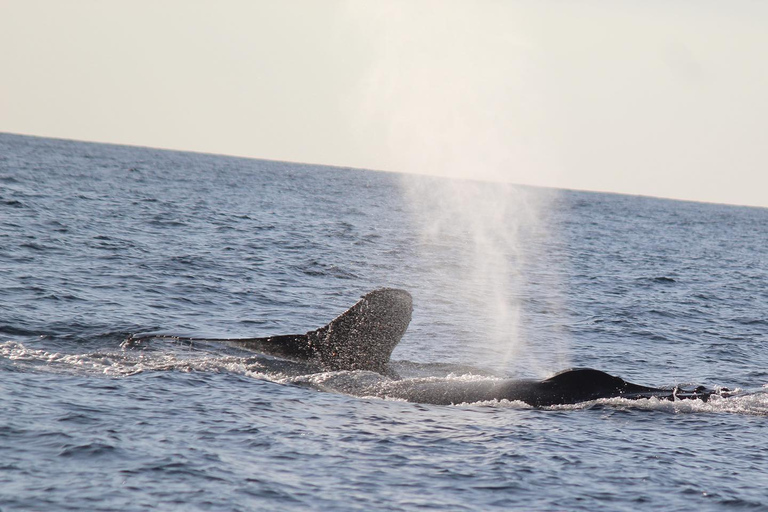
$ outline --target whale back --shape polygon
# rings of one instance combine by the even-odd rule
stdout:
[[[588,368],[572,368],[560,372],[541,382],[547,384],[555,388],[561,388],[573,390],[580,390],[589,391],[595,389],[619,391],[623,390],[627,382],[620,378],[609,374],[602,371]]]
[[[620,378],[598,370],[587,368],[575,368],[562,371],[549,378],[544,380],[539,383],[538,389],[534,401],[535,405],[542,406],[557,404],[574,403],[609,397],[624,396],[630,393],[653,393],[661,391],[657,388],[653,388],[630,383]]]

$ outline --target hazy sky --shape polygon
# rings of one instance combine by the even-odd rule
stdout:
[[[114,2],[97,0],[0,0],[0,131],[316,163],[730,203],[768,206],[768,2],[739,0],[728,1],[431,1],[233,0],[224,2],[180,0]]]

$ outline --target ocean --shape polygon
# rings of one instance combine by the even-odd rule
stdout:
[[[0,134],[0,510],[473,510],[768,510],[768,209],[687,202],[625,195],[555,190],[262,160]],[[329,322],[367,292],[382,287],[406,288],[413,296],[413,321],[391,359],[404,379],[458,380],[545,377],[568,367],[594,367],[638,384],[657,386],[698,385],[736,390],[736,396],[706,402],[609,399],[543,409],[505,400],[445,406],[412,403],[387,396],[392,380],[370,372],[309,372],[288,362],[213,341],[182,342],[170,337],[239,338],[308,332]],[[131,344],[130,336],[166,335]]]

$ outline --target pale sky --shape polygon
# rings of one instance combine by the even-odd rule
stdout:
[[[740,0],[449,1],[255,0],[208,1],[0,0],[0,131],[5,132],[394,171],[750,205],[768,206],[768,2]]]

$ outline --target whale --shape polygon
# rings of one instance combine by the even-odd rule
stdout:
[[[569,368],[543,380],[529,379],[490,378],[472,380],[450,379],[401,379],[391,365],[391,354],[405,333],[412,319],[413,303],[411,294],[405,290],[394,288],[381,288],[363,295],[358,302],[324,326],[303,334],[292,334],[253,338],[196,338],[152,335],[133,337],[129,340],[136,342],[146,338],[167,337],[182,341],[202,341],[226,343],[244,349],[291,361],[308,363],[324,372],[353,371],[365,371],[377,373],[391,380],[382,393],[383,397],[406,400],[410,402],[445,405],[507,400],[523,402],[534,407],[545,407],[578,403],[610,398],[676,400],[708,400],[713,396],[729,396],[727,388],[709,389],[703,386],[688,388],[675,387],[669,388],[645,386],[628,382],[619,377],[592,368]]]
[[[620,398],[633,400],[644,399],[656,399],[669,401],[699,399],[706,402],[713,395],[725,396],[726,390],[707,389],[702,386],[691,389],[674,388],[666,389],[639,385],[631,383],[602,371],[589,368],[571,368],[562,371],[549,378],[543,380],[525,379],[487,379],[464,381],[442,379],[438,380],[417,380],[403,381],[403,385],[390,386],[386,394],[388,398],[398,398],[413,402],[440,405],[450,405],[470,403],[502,401],[519,401],[535,407],[544,407],[575,404],[603,399]]]

